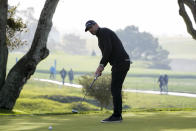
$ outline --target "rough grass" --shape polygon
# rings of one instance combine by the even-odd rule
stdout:
[[[20,97],[17,101],[13,112],[7,114],[12,114],[15,112],[17,114],[54,114],[71,113],[72,108],[79,108],[79,110],[87,112],[92,112],[100,110],[99,103],[90,97],[86,97],[86,100],[80,105],[80,101],[83,97],[84,94],[82,93],[81,89],[73,88],[64,86],[60,88],[57,85],[38,81],[30,80],[25,86],[21,93]],[[144,94],[134,93],[125,93],[125,98],[123,106],[124,111],[158,111],[163,110],[161,111],[172,110],[195,110],[196,106],[195,102],[196,98],[191,98],[175,96],[161,95]],[[1,112],[0,114],[6,114],[5,112]],[[106,111],[112,111],[107,109]]]
[[[36,114],[55,113],[71,113],[72,109],[73,108],[75,104],[79,104],[80,100],[82,99],[83,95],[80,89],[77,89],[64,86],[60,86],[53,84],[42,82],[32,80],[27,83],[24,87],[18,100],[14,108],[14,110],[19,110],[27,114]],[[93,110],[98,110],[98,107],[95,106],[90,104],[85,104],[85,102],[82,104],[86,111]],[[72,98],[71,100],[69,99]]]
[[[99,121],[111,115],[111,110],[97,111],[100,108],[92,103],[92,99],[87,97],[88,101],[85,101],[82,106],[78,106],[77,100],[83,96],[80,89],[65,87],[60,88],[56,85],[38,81],[30,80],[25,86],[17,102],[13,112],[9,112],[0,110],[0,130],[10,131],[17,130],[24,131],[22,130],[35,131],[47,131],[49,126],[53,126],[53,130],[62,131],[68,130],[69,131],[86,131],[90,130],[97,131],[106,131],[110,130],[117,131],[121,130],[124,131],[128,131],[132,130],[137,131],[180,131],[178,130],[195,131],[196,129],[196,120],[195,122],[196,111],[194,111],[196,108],[195,98],[177,97],[178,96],[158,95],[145,94],[133,93],[126,93],[125,96],[126,98],[123,104],[128,106],[123,109],[123,123],[111,123],[103,124]],[[73,107],[80,108],[88,111],[77,114],[71,114],[71,110]],[[70,98],[69,100],[66,98]]]

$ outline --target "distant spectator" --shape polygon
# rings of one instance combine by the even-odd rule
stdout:
[[[96,54],[94,50],[93,50],[91,54],[91,56],[96,56]]]
[[[65,79],[67,73],[65,69],[63,68],[60,72],[60,73],[62,80],[63,85],[64,85]]]
[[[72,69],[71,68],[69,72],[68,73],[70,82],[72,85],[74,78],[74,74]]]
[[[160,75],[158,80],[160,89],[160,93],[162,94],[164,90],[163,89],[164,84],[165,84],[164,80],[164,76],[162,75]]]
[[[56,71],[57,62],[55,58],[54,63],[54,67]]]
[[[50,79],[55,79],[56,71],[55,67],[51,66],[50,69]]]
[[[168,75],[166,73],[164,76],[164,89],[167,94],[168,92]]]

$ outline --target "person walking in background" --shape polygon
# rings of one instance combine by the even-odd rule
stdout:
[[[164,76],[164,89],[167,94],[168,92],[168,75],[166,73]]]
[[[50,79],[55,79],[56,71],[56,70],[52,65],[50,68]]]
[[[109,62],[112,67],[112,72],[111,91],[113,99],[113,114],[109,117],[101,121],[101,122],[105,123],[106,122],[120,122],[123,120],[122,117],[122,93],[121,95],[122,89],[122,85],[126,76],[127,73],[130,67],[131,62],[127,53],[124,48],[122,43],[116,34],[111,30],[107,28],[100,28],[98,24],[94,21],[90,20],[86,22],[85,27],[85,32],[89,31],[92,35],[96,35],[98,39],[98,45],[100,49],[102,54],[102,58],[97,69],[95,73],[95,76],[101,76],[102,72],[107,64]]]
[[[64,85],[65,79],[67,73],[65,69],[63,68],[60,72],[60,73],[62,80],[63,85]]]
[[[74,74],[72,69],[72,67],[68,73],[69,77],[69,80],[72,85],[74,78]]]
[[[158,79],[160,91],[161,95],[162,94],[164,90],[163,89],[164,84],[165,84],[164,80],[164,76],[162,75],[160,75]]]

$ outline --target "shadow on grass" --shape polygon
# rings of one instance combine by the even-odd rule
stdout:
[[[63,103],[71,103],[76,102],[78,103],[79,102],[80,104],[83,98],[74,96],[62,96],[58,95],[52,96],[44,95],[46,96],[41,96],[41,98],[49,99],[50,100],[57,101]],[[84,99],[83,103],[85,102],[95,106],[97,107],[101,107],[100,106],[99,102],[93,99]],[[111,110],[113,109],[112,103],[110,104],[105,108]],[[125,106],[124,104],[123,109],[130,109],[130,106],[126,105]],[[85,110],[86,110],[86,107],[82,106],[84,107],[81,106],[80,109]]]
[[[6,114],[16,114],[16,112],[8,110],[0,109],[0,113],[1,115]]]

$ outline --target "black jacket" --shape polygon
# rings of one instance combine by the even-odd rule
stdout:
[[[96,33],[96,35],[98,39],[98,45],[101,50],[102,54],[102,58],[100,62],[101,65],[102,63],[105,67],[109,61],[110,65],[114,65],[125,61],[125,60],[129,59],[129,57],[124,48],[121,41],[120,40],[115,33],[111,30],[107,28],[99,28]]]

